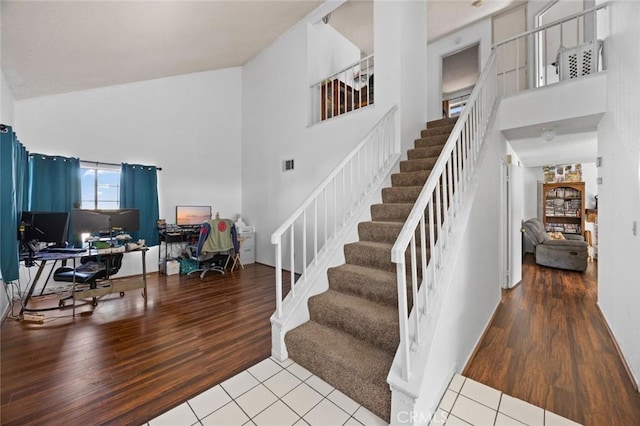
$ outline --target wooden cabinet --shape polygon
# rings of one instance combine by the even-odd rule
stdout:
[[[584,182],[565,182],[561,183],[545,183],[543,186],[543,220],[545,227],[548,232],[561,232],[564,234],[573,234],[584,235],[585,223],[585,209],[584,204],[585,190],[585,186]]]

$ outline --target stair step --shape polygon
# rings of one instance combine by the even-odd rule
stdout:
[[[359,241],[353,243],[345,244],[344,249],[345,258],[347,264],[362,266],[389,272],[397,272],[397,265],[391,261],[391,250],[394,244],[368,241]],[[405,256],[407,272],[411,270],[410,251],[408,248]],[[422,252],[417,246],[417,256],[419,260]],[[429,259],[429,248],[427,248],[427,259]],[[421,271],[418,267],[418,274],[421,275]]]
[[[398,312],[397,308],[377,303],[366,299],[332,290],[328,290],[309,299],[309,308],[311,320],[329,327],[335,328],[387,351],[390,355],[394,355],[399,344],[399,335]]]
[[[366,241],[361,241],[345,244],[344,251],[346,263],[383,270],[391,272],[396,272],[396,266],[391,260],[391,253],[392,243],[382,243]]]
[[[336,329],[324,326],[313,321],[310,321],[288,332],[284,338],[290,358],[374,413],[383,419],[389,422],[390,414],[391,394],[386,379],[393,361],[393,355],[377,347]]]
[[[413,186],[409,187],[390,187],[382,189],[382,199],[384,203],[414,203],[422,190],[422,186]]]
[[[450,125],[445,125],[423,129],[421,132],[421,137],[424,138],[429,136],[433,136],[443,134],[450,134],[453,129],[455,125],[456,124],[448,124]]]
[[[437,160],[437,157],[428,158],[414,159],[404,160],[400,162],[400,172],[408,172],[417,171],[432,170]]]
[[[402,229],[404,224],[399,222],[366,221],[358,224],[359,241],[368,241],[394,244],[396,241]],[[420,244],[421,240],[419,227],[415,232],[416,238],[416,243]],[[428,223],[425,223],[425,234],[427,238],[426,240],[428,243],[429,227]]]
[[[407,151],[407,159],[411,160],[423,158],[437,158],[440,154],[444,145],[436,145],[427,147],[411,149]]]
[[[458,119],[458,117],[453,117],[451,118],[444,118],[427,122],[426,125],[427,128],[431,128],[443,126],[448,126],[456,123]]]
[[[419,170],[419,171],[395,173],[391,175],[392,186],[396,187],[401,186],[423,186],[431,172],[431,170]]]
[[[400,222],[404,223],[413,207],[413,203],[381,203],[379,204],[375,204],[371,206],[371,216],[374,221]]]
[[[416,139],[414,142],[414,148],[421,148],[439,145],[443,145],[446,143],[449,136],[449,132],[445,134],[443,134]]]
[[[368,241],[381,242],[394,244],[403,226],[403,223],[399,222],[368,221],[366,222],[362,222],[358,224],[358,233],[360,241]]]
[[[337,267],[329,268],[328,272],[329,288],[340,292],[357,296],[382,304],[394,307],[397,307],[397,294],[396,273],[350,264],[344,264]]]

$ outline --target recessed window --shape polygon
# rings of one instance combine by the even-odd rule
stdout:
[[[81,194],[82,196],[81,209],[118,209],[120,206],[120,168],[116,166],[105,166],[99,165],[81,164]]]

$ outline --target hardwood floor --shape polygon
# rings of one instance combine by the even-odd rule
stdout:
[[[106,297],[93,309],[87,305],[77,310],[75,320],[71,316],[71,309],[47,311],[45,324],[29,324],[6,319],[2,325],[0,341],[1,369],[1,425],[85,425],[92,424],[139,425],[247,368],[271,354],[271,330],[269,318],[275,309],[274,269],[263,265],[253,264],[225,275],[209,274],[205,279],[149,274],[147,304],[138,291],[129,292],[122,299],[116,295]],[[37,302],[57,306],[57,299]]]
[[[73,320],[70,309],[49,311],[44,325],[26,324],[7,319],[2,325],[0,339],[1,372],[0,395],[1,425],[83,425],[90,424],[139,425],[247,368],[270,354],[271,343],[269,318],[275,309],[274,269],[255,264],[223,276],[210,274],[204,279],[150,274],[147,306],[138,291],[129,292],[122,298],[115,295],[104,298],[96,308],[82,306]],[[640,425],[640,395],[633,389],[597,309],[595,264],[584,274],[539,267],[528,257],[523,268],[523,283],[506,292],[489,329],[463,375],[586,425]],[[56,298],[43,302],[56,306]]]
[[[640,425],[640,396],[632,386],[596,305],[597,297],[597,263],[591,263],[586,273],[562,271],[535,265],[532,256],[527,255],[523,268],[523,280],[519,286],[503,292],[502,302],[499,306],[490,325],[473,358],[466,367],[463,375],[538,406],[585,425],[606,425],[629,426]]]

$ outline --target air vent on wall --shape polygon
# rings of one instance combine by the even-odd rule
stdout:
[[[290,159],[288,160],[284,160],[283,163],[283,171],[289,171],[294,170],[294,159]]]

